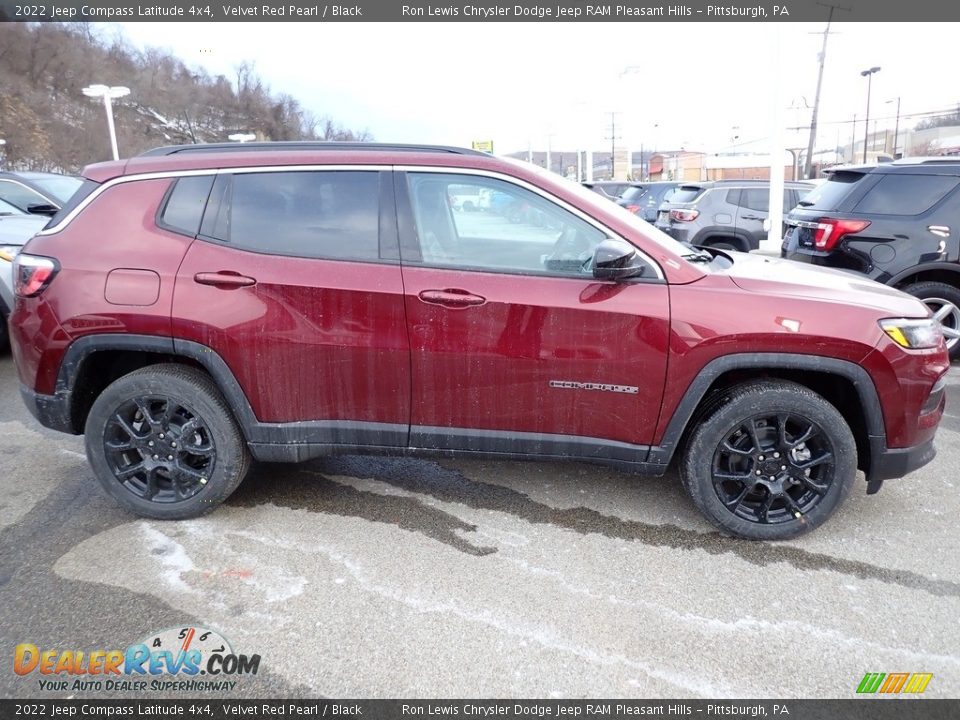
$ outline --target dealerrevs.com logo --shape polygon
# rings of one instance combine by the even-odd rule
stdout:
[[[222,634],[212,630],[197,627],[167,628],[121,650],[78,650],[42,649],[31,643],[18,644],[14,651],[14,672],[21,676],[37,676],[38,688],[45,691],[184,691],[232,691],[238,683],[237,676],[258,674],[261,658],[259,654],[247,655],[234,652],[232,645]]]

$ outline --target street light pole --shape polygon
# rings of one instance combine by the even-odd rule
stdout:
[[[867,160],[867,145],[869,134],[869,120],[870,104],[872,85],[872,75],[881,70],[880,66],[875,66],[867,70],[861,71],[861,76],[867,77],[868,81],[868,89],[866,113],[864,142],[863,163],[866,164]]]
[[[894,159],[897,159],[897,152],[899,132],[900,107],[901,99],[898,95],[896,99],[897,107],[895,124],[895,128],[893,152]],[[887,100],[886,104],[892,103],[894,100]]]
[[[123,97],[130,94],[129,88],[121,86],[108,86],[100,84],[95,84],[82,89],[83,94],[89,97],[95,98],[102,97],[106,113],[113,157],[114,160],[119,160],[119,156],[112,104],[112,99]]]

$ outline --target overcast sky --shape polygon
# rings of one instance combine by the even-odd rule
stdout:
[[[231,78],[238,63],[250,59],[273,91],[290,93],[306,107],[352,128],[369,130],[378,141],[468,145],[473,139],[493,139],[497,153],[545,147],[550,134],[554,150],[592,144],[596,150],[609,147],[609,110],[619,110],[617,136],[634,148],[722,150],[736,134],[739,143],[771,137],[772,88],[781,88],[784,126],[808,126],[815,91],[818,56],[825,24],[723,23],[334,23],[302,23],[131,23],[113,27],[136,45],[165,46],[188,63]],[[959,106],[955,24],[835,23],[828,47],[821,104],[819,149],[849,143],[854,113],[859,117],[857,136],[862,138],[867,86],[859,71],[877,65],[883,69],[873,77],[871,128],[893,127],[897,95],[904,115]],[[787,145],[806,146],[806,134],[787,133]],[[780,63],[776,63],[776,40],[780,39]]]

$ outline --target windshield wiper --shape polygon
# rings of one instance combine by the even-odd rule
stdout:
[[[714,258],[711,254],[704,252],[699,253],[695,253],[685,254],[680,257],[687,260],[691,262],[699,262],[708,263],[712,262]]]

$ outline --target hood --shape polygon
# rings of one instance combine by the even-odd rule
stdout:
[[[746,291],[771,296],[793,297],[874,308],[888,317],[928,317],[930,313],[926,306],[919,300],[898,290],[873,281],[855,273],[820,267],[778,258],[742,253],[730,253],[735,262],[732,267],[724,271],[737,286]]]
[[[0,217],[0,245],[23,245],[46,225],[49,218],[32,215],[6,215]]]

